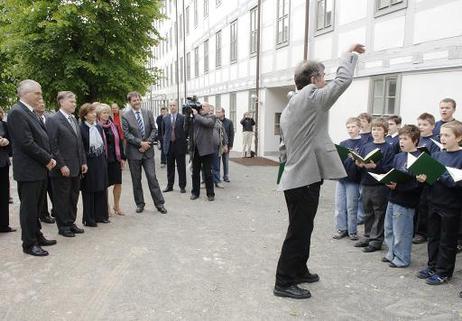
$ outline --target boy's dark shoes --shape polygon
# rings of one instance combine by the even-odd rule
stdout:
[[[362,251],[366,253],[369,253],[374,252],[379,250],[381,250],[373,246],[369,245],[362,250]]]
[[[385,257],[384,256],[381,260],[382,262],[386,263],[390,263],[392,262]]]
[[[309,270],[303,277],[297,278],[296,282],[297,284],[304,283],[311,283],[318,282],[320,279],[318,275],[319,274],[314,273],[310,273]]]
[[[426,284],[431,285],[439,285],[448,282],[449,278],[447,277],[443,277],[436,274],[433,274],[432,276],[426,279]]]
[[[365,240],[362,240],[354,244],[355,247],[367,247],[369,245],[369,241]]]
[[[306,299],[311,297],[311,295],[310,291],[299,287],[296,285],[291,285],[293,286],[285,287],[275,286],[273,292],[275,296],[292,298],[295,299]]]
[[[357,234],[352,234],[349,236],[350,240],[355,241],[359,240],[359,236],[358,238]]]
[[[333,235],[333,239],[341,239],[347,236],[348,236],[348,235],[347,231],[337,230],[336,234]]]
[[[421,244],[426,242],[427,240],[425,236],[417,234],[413,239],[412,243],[415,244]]]
[[[433,270],[427,267],[428,268],[423,269],[416,273],[416,276],[420,279],[426,279],[434,275],[436,273]]]

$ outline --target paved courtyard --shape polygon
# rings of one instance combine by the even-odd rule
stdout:
[[[410,320],[441,321],[462,320],[462,301],[457,295],[462,288],[462,275],[460,257],[453,280],[446,285],[431,288],[413,275],[426,262],[425,245],[414,246],[412,265],[406,269],[391,269],[379,260],[384,252],[364,254],[348,240],[333,241],[333,199],[334,183],[328,181],[324,185],[312,243],[312,257],[309,262],[310,270],[320,274],[321,282],[307,286],[313,294],[312,299],[300,301],[278,298],[272,295],[275,267],[287,225],[287,215],[283,195],[275,191],[276,167],[248,167],[231,163],[231,183],[225,185],[225,190],[217,190],[216,202],[208,202],[202,194],[200,200],[190,201],[189,194],[180,194],[176,185],[176,191],[165,194],[168,215],[162,215],[156,211],[145,187],[146,209],[143,214],[135,214],[129,172],[124,170],[123,208],[127,216],[111,217],[112,223],[94,228],[86,228],[84,234],[69,239],[58,236],[56,226],[44,224],[44,235],[58,240],[58,245],[47,248],[51,256],[40,258],[24,255],[20,247],[20,232],[0,235],[0,320],[12,321],[105,320],[109,321],[174,320],[246,321],[255,320],[346,320],[353,321]],[[14,204],[10,207],[12,226],[19,227],[16,187],[13,183]],[[158,177],[162,187],[166,185],[166,171],[156,164]],[[80,225],[81,209],[78,220]]]

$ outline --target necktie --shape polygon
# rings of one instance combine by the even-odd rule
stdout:
[[[73,120],[71,115],[69,115],[68,118],[68,120],[75,134],[77,135],[77,130],[76,125]]]
[[[138,127],[140,131],[142,137],[144,138],[145,134],[145,130],[142,119],[141,120],[141,115],[139,111],[137,112],[136,113],[136,118],[138,125]]]
[[[171,142],[175,142],[176,138],[175,133],[175,126],[176,118],[174,114],[172,116],[172,125],[171,138]]]

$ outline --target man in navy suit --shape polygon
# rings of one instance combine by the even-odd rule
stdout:
[[[175,178],[175,161],[179,178],[180,193],[185,193],[186,181],[186,163],[185,161],[187,149],[186,134],[184,128],[184,123],[185,117],[181,114],[178,113],[178,105],[177,101],[173,100],[169,102],[170,113],[163,118],[163,126],[164,130],[163,141],[163,150],[167,157],[167,174],[168,182],[167,186],[162,192],[168,192],[173,191],[173,187]]]
[[[49,254],[40,246],[54,245],[57,241],[45,239],[41,231],[41,225],[39,219],[39,214],[43,206],[45,191],[47,187],[47,173],[57,165],[51,154],[50,144],[45,125],[35,113],[42,99],[42,91],[39,83],[33,80],[24,80],[19,84],[17,89],[19,100],[12,108],[8,117],[8,126],[13,148],[13,170],[14,178],[18,184],[18,192],[20,200],[20,222],[22,233],[22,242],[23,252],[35,256],[45,256]]]

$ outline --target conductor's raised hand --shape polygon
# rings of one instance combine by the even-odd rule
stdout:
[[[365,52],[366,50],[364,45],[356,43],[357,44],[354,44],[350,47],[349,52],[355,52],[359,54],[361,54]]]

